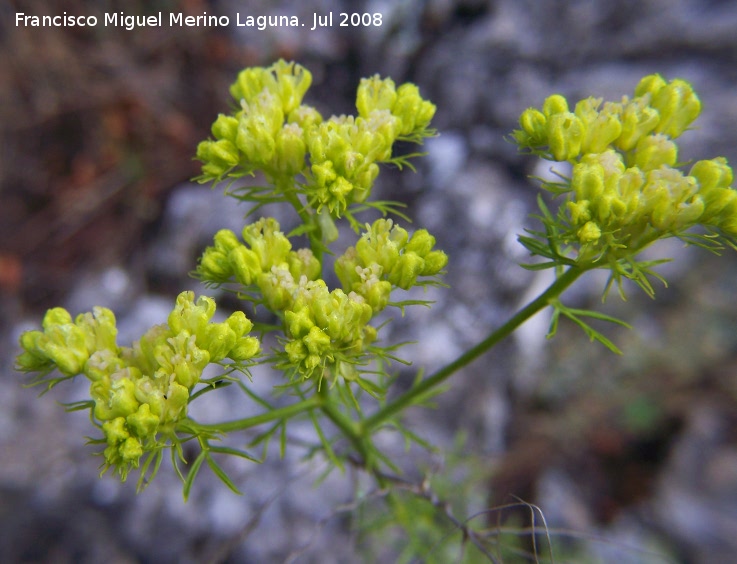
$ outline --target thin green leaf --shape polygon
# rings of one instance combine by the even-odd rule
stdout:
[[[559,323],[560,313],[560,304],[554,304],[554,308],[550,323],[548,332],[546,336],[550,340],[557,332],[558,327]]]
[[[369,380],[366,379],[359,376],[356,380],[356,382],[359,386],[373,397],[377,399],[381,398],[385,395],[386,391]],[[357,404],[356,409],[360,414],[360,408]]]
[[[287,436],[286,432],[287,428],[286,423],[286,419],[282,421],[280,429],[281,429],[280,436],[280,459],[284,459],[286,451],[287,440]]]
[[[592,310],[587,310],[571,308],[566,308],[566,311],[577,316],[583,316],[592,318],[616,324],[629,329],[633,328],[630,324],[622,320],[603,313]]]
[[[313,411],[310,411],[309,414],[324,450],[329,460],[342,471],[344,470],[343,462],[337,457],[330,443],[325,436]]]
[[[620,355],[622,354],[621,350],[610,340],[602,334],[587,324],[582,320],[568,311],[563,310],[562,313],[572,321],[582,328],[585,333],[592,341],[598,341],[611,351]]]
[[[213,379],[213,381],[202,380],[201,383],[206,385],[195,392],[191,395],[189,401],[191,402],[206,393],[213,390],[230,386],[234,382],[228,381],[220,377],[222,379]]]
[[[207,455],[207,451],[203,449],[193,463],[184,481],[183,488],[183,494],[185,502],[187,501],[194,481]]]
[[[172,447],[170,451],[172,465],[174,469],[180,480],[184,483],[187,480],[183,474],[179,465],[180,461],[184,461],[183,453],[182,452],[180,443],[176,442]]]
[[[419,436],[403,425],[397,423],[396,428],[405,438],[407,442],[405,447],[408,449],[410,443],[414,443],[420,446],[430,452],[438,452],[438,448]]]
[[[224,470],[210,455],[208,451],[203,451],[208,465],[213,472],[230,490],[239,495],[243,495],[231,479]]]
[[[147,456],[141,468],[139,478],[136,487],[136,492],[140,493],[151,483],[158,473],[163,457],[163,449],[160,448]],[[148,470],[153,462],[153,467],[149,475]]]
[[[87,409],[94,409],[96,403],[92,400],[80,400],[82,401],[70,402],[66,403],[61,401],[60,405],[62,405],[67,412],[81,411]]]
[[[539,263],[521,263],[520,266],[527,270],[534,271],[538,271],[553,268],[558,266],[558,263],[554,262],[543,262]]]
[[[258,464],[260,464],[264,461],[253,456],[242,450],[231,447],[223,446],[210,446],[209,448],[210,452],[223,454],[235,456],[245,459]]]

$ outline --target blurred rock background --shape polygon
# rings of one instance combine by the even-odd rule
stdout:
[[[351,500],[356,475],[334,475],[315,488],[321,464],[271,456],[266,466],[233,466],[245,495],[240,497],[203,478],[188,505],[182,502],[179,483],[165,470],[142,496],[108,476],[98,480],[97,460],[83,441],[90,428],[85,414],[66,414],[56,402],[77,400],[86,390],[83,381],[38,398],[11,368],[19,332],[37,325],[47,307],[62,305],[76,313],[101,304],[116,310],[124,344],[164,318],[179,290],[202,289],[187,274],[217,228],[240,228],[246,210],[225,202],[219,191],[188,183],[199,171],[191,156],[213,120],[229,104],[227,88],[241,68],[284,58],[297,60],[314,73],[309,100],[325,113],[351,112],[358,79],[376,73],[415,83],[439,107],[434,124],[442,135],[428,141],[416,174],[385,169],[380,178],[379,195],[407,203],[417,226],[428,227],[451,257],[447,290],[432,291],[433,309],[414,311],[391,325],[385,339],[418,341],[404,355],[432,372],[498,325],[548,281],[516,266],[527,258],[515,238],[529,223],[537,190],[529,175],[548,175],[550,166],[520,154],[506,139],[521,111],[557,91],[574,99],[592,95],[615,99],[631,92],[641,76],[655,72],[692,81],[705,107],[696,129],[682,137],[681,161],[724,155],[737,164],[737,3],[717,0],[446,0],[269,2],[256,0],[61,1],[0,3],[0,451],[0,562],[326,562],[393,561],[403,548],[401,538],[364,540],[352,530],[350,514],[334,508]],[[715,258],[674,243],[662,249],[677,260],[661,268],[671,284],[652,301],[631,287],[626,303],[614,295],[600,307],[602,281],[594,277],[571,289],[569,302],[604,309],[633,323],[634,331],[604,329],[626,354],[618,358],[564,324],[555,340],[546,341],[547,321],[542,314],[483,359],[454,377],[437,410],[408,412],[413,428],[450,453],[445,460],[410,452],[407,463],[443,474],[447,491],[462,495],[467,514],[523,500],[540,506],[556,543],[557,562],[729,562],[737,552],[737,259],[731,251]],[[193,15],[296,15],[310,22],[314,12],[382,13],[382,27],[301,29],[203,28],[16,28],[14,13],[57,15],[72,14],[183,12]],[[203,408],[202,417],[243,414],[236,395],[226,395]],[[488,523],[528,526],[530,512],[488,511]],[[505,562],[531,561],[525,541],[499,536],[519,553],[506,552]],[[253,377],[264,392],[279,379],[265,370]],[[293,427],[295,441],[308,437],[310,427]]]

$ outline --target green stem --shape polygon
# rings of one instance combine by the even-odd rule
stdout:
[[[280,179],[276,181],[277,190],[283,194],[285,198],[292,206],[297,214],[298,214],[303,225],[308,226],[318,227],[314,214],[310,213],[298,196],[295,186],[295,180],[291,177],[284,179]],[[322,265],[322,257],[323,253],[322,249],[321,240],[322,235],[318,230],[318,235],[315,234],[315,230],[311,230],[308,235],[310,242],[310,247],[314,255]]]
[[[368,445],[369,438],[363,435],[355,423],[336,408],[335,403],[328,396],[329,392],[326,386],[321,386],[318,393],[323,399],[320,408],[327,417],[335,424],[345,437],[347,437],[355,449],[361,456],[367,469],[373,469],[373,458],[370,453],[369,443]]]
[[[291,405],[276,409],[254,416],[242,419],[226,422],[211,424],[200,424],[192,421],[194,428],[200,430],[224,433],[243,430],[258,426],[268,422],[280,419],[287,419],[303,412],[320,407],[323,401],[322,397],[316,396],[312,397]]]
[[[295,189],[295,183],[293,177],[289,177],[285,179],[281,178],[275,181],[275,184],[278,192],[282,193],[287,201],[291,204],[300,218],[303,224],[307,225],[312,222],[311,216],[300,200]]]
[[[494,331],[482,341],[464,353],[455,360],[420,382],[416,386],[386,405],[370,417],[363,421],[360,430],[362,435],[366,435],[372,429],[376,428],[407,407],[420,401],[423,396],[446,380],[450,376],[485,353],[500,341],[509,335],[518,327],[531,317],[552,303],[567,288],[587,270],[572,266],[561,275],[541,294],[518,312],[503,325]]]

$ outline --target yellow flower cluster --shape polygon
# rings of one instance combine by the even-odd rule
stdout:
[[[376,313],[386,307],[392,287],[396,287],[407,290],[416,285],[420,276],[436,276],[445,268],[448,258],[444,251],[434,250],[435,238],[425,229],[416,230],[410,237],[408,232],[388,219],[379,219],[369,226],[354,248],[350,247],[335,263],[335,271],[345,291],[353,291],[364,297]]]
[[[221,230],[214,236],[214,246],[205,249],[196,272],[201,279],[210,283],[225,283],[233,280],[246,287],[257,287],[264,300],[265,305],[274,312],[284,310],[294,299],[279,281],[288,276],[291,281],[299,281],[303,276],[307,280],[316,280],[321,274],[321,265],[310,249],[304,248],[294,251],[289,240],[280,229],[279,223],[273,218],[262,218],[256,222],[248,225],[241,231],[245,244],[240,242],[235,233],[227,229]]]
[[[358,116],[333,116],[325,120],[315,108],[302,104],[302,98],[312,82],[311,74],[303,67],[282,60],[267,68],[256,67],[242,71],[230,92],[241,106],[233,115],[220,115],[212,127],[213,138],[198,145],[197,158],[203,162],[203,181],[263,171],[269,181],[281,186],[294,186],[294,176],[302,175],[300,191],[306,195],[308,205],[319,212],[325,206],[333,216],[341,216],[350,204],[365,202],[379,172],[378,163],[392,161],[392,145],[399,139],[418,141],[429,134],[428,125],[435,112],[435,106],[421,98],[418,88],[412,84],[404,84],[397,88],[392,80],[377,77],[361,80],[357,94]]]
[[[198,276],[205,282],[220,284],[230,282],[240,283],[257,303],[262,303],[283,319],[286,339],[285,352],[289,361],[305,379],[328,367],[335,374],[351,377],[354,372],[349,366],[351,361],[341,364],[340,359],[353,359],[365,353],[365,347],[376,339],[376,330],[368,324],[374,316],[388,305],[393,288],[409,289],[418,284],[419,277],[437,276],[447,264],[445,252],[434,250],[435,238],[422,228],[411,235],[388,219],[380,219],[369,225],[355,247],[350,247],[335,262],[335,271],[342,284],[342,289],[329,290],[321,275],[321,265],[309,249],[292,250],[290,241],[280,230],[279,222],[272,218],[264,218],[243,228],[243,244],[230,230],[222,230],[214,236],[214,245],[205,250],[197,271]]]
[[[282,287],[291,291],[294,301],[284,313],[286,338],[285,351],[290,365],[295,368],[304,379],[317,374],[321,379],[327,367],[333,375],[353,379],[355,372],[354,363],[365,351],[365,347],[376,339],[376,329],[369,324],[373,314],[371,306],[360,296],[354,293],[345,294],[341,289],[329,291],[323,280],[309,281],[303,280],[298,285],[287,278],[281,280]]]
[[[565,223],[562,227],[563,242],[581,244],[580,260],[597,260],[604,251],[616,257],[636,252],[659,238],[680,235],[689,228],[699,224],[731,236],[737,235],[737,192],[731,188],[732,171],[724,158],[697,161],[687,174],[678,167],[678,147],[675,141],[700,114],[701,104],[690,84],[678,79],[667,82],[659,75],[650,75],[641,80],[632,99],[624,97],[621,102],[604,102],[598,98],[589,98],[579,101],[571,113],[566,99],[558,94],[548,97],[540,110],[528,108],[520,118],[521,129],[514,132],[514,138],[521,147],[549,159],[570,162],[573,166],[570,182],[566,188],[557,187],[558,191],[567,192]]]
[[[117,330],[114,314],[106,308],[96,307],[93,312],[78,315],[75,319],[63,308],[55,308],[48,311],[43,320],[43,330],[26,331],[19,340],[24,352],[17,358],[17,368],[22,371],[47,373],[56,368],[67,378],[82,374],[89,379],[92,414],[100,424],[107,446],[104,451],[105,468],[114,467],[124,480],[131,468],[137,468],[144,453],[163,447],[157,436],[162,435],[172,437],[177,422],[186,416],[190,395],[207,364],[228,359],[238,362],[249,360],[259,353],[260,345],[256,338],[247,336],[253,325],[242,312],[235,312],[223,323],[210,322],[216,310],[214,300],[202,296],[195,302],[193,292],[183,292],[179,296],[166,324],[153,327],[131,347],[119,347],[116,342]]]
[[[271,179],[284,175],[295,175],[304,168],[305,147],[303,127],[323,120],[315,110],[306,110],[300,103],[312,80],[311,74],[303,67],[281,60],[267,68],[257,67],[243,70],[229,91],[241,107],[232,115],[220,115],[211,128],[214,139],[201,142],[197,150],[197,158],[203,162],[203,173],[205,180],[218,180],[229,173],[235,166],[240,166],[245,174],[261,169]]]

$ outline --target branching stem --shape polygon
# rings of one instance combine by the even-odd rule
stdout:
[[[455,360],[420,382],[408,391],[387,404],[374,414],[362,422],[361,433],[365,435],[369,433],[409,406],[420,402],[426,395],[456,372],[480,357],[500,341],[507,337],[518,327],[534,315],[549,305],[556,299],[587,270],[576,266],[571,266],[565,271],[543,292],[526,306],[521,309],[503,325],[487,336],[484,340],[465,352]]]

